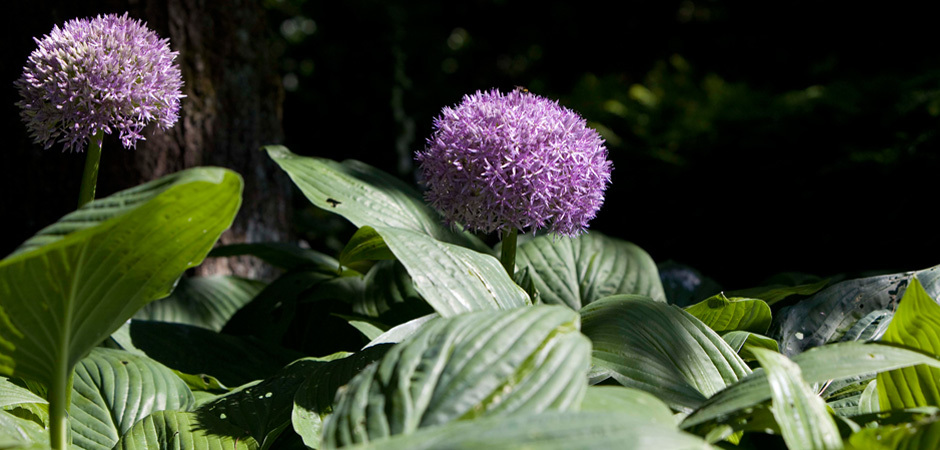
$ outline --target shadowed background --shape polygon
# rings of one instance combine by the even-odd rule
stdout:
[[[894,7],[868,11],[858,5],[796,1],[783,4],[725,1],[677,1],[620,3],[545,1],[221,1],[170,0],[166,1],[29,2],[8,16],[4,95],[8,135],[0,176],[0,205],[7,231],[0,247],[4,255],[39,229],[74,208],[83,157],[31,144],[12,104],[19,98],[12,86],[37,38],[70,18],[125,11],[145,20],[179,52],[186,85],[183,118],[167,137],[152,136],[135,151],[124,150],[113,136],[105,140],[99,191],[102,196],[161,174],[200,164],[225,165],[246,175],[246,202],[230,242],[305,239],[318,248],[333,252],[352,231],[342,220],[312,209],[256,148],[265,143],[283,143],[297,153],[340,159],[357,158],[414,182],[413,152],[422,147],[439,109],[478,89],[525,87],[580,112],[607,140],[614,166],[613,183],[592,229],[637,243],[659,261],[672,260],[693,266],[731,289],[746,287],[783,270],[822,275],[920,269],[940,263],[940,241],[935,224],[940,114],[940,66],[930,10]]]

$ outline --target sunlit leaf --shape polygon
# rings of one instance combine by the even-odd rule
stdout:
[[[206,277],[185,277],[180,280],[172,294],[168,297],[148,304],[134,315],[135,319],[180,323],[203,327],[215,331],[220,331],[237,310],[252,300],[265,286],[264,282],[231,276],[218,275]]]
[[[390,250],[380,235],[371,226],[363,226],[354,234],[341,252],[339,258],[340,265],[347,266],[357,261],[368,260],[386,260],[396,258]]]
[[[723,333],[731,331],[747,331],[760,334],[766,333],[772,319],[770,307],[762,300],[749,298],[727,297],[722,292],[684,309],[718,333]]]
[[[124,434],[114,447],[115,450],[141,450],[156,449],[189,450],[257,450],[261,448],[256,441],[241,430],[203,423],[193,412],[173,411],[158,411],[138,422]]]

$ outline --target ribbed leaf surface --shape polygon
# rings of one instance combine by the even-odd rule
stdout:
[[[81,360],[75,369],[70,412],[73,445],[83,449],[111,449],[123,434],[138,421],[156,411],[169,410],[187,410],[194,405],[194,397],[187,385],[168,368],[148,358],[120,350],[95,348],[88,357]]]
[[[323,447],[328,448],[373,441],[395,435],[413,433],[420,428],[431,427],[474,418],[577,408],[584,394],[589,361],[590,343],[578,330],[579,316],[568,308],[554,306],[537,306],[512,310],[473,313],[427,322],[415,335],[395,346],[376,364],[368,366],[340,393],[333,413],[325,420],[323,432]]]
[[[517,272],[528,268],[536,289],[540,292],[543,303],[567,305],[576,311],[600,298],[618,294],[634,294],[647,296],[658,301],[665,301],[665,295],[656,265],[651,257],[641,248],[631,243],[593,232],[576,238],[562,238],[551,236],[541,236],[519,244],[516,257]]]
[[[178,323],[198,326],[219,332],[237,310],[252,300],[266,286],[263,282],[231,276],[211,276],[209,277],[192,277],[182,278],[170,296],[147,305],[134,315],[136,319]]]
[[[622,385],[639,389],[652,393],[675,409],[690,412],[701,404],[710,396],[747,375],[751,370],[731,347],[718,335],[700,321],[681,309],[640,296],[613,296],[596,301],[582,309],[583,333],[593,341],[593,362],[596,367],[605,369]]]
[[[747,331],[762,334],[766,332],[770,325],[772,319],[770,307],[764,300],[734,297],[730,298],[721,293],[688,307],[684,310],[693,315],[715,331],[721,333],[732,331]]]
[[[260,447],[254,439],[236,430],[209,426],[200,421],[194,412],[170,411],[160,411],[148,416],[133,426],[114,446],[114,450],[258,450]]]

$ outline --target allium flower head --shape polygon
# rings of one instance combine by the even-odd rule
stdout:
[[[106,15],[91,19],[77,19],[66,22],[62,28],[55,26],[52,31],[41,39],[34,39],[39,47],[30,54],[21,77],[14,83],[23,99],[16,104],[22,108],[21,115],[35,141],[49,148],[55,143],[63,143],[67,149],[82,150],[89,138],[101,130],[110,134],[116,129],[124,146],[128,148],[134,147],[144,127],[152,121],[165,130],[177,121],[180,104],[182,80],[179,67],[173,63],[178,52],[171,52],[166,39],[162,40],[144,24],[125,15]]]
[[[426,200],[443,213],[446,223],[462,223],[466,228],[486,232],[547,228],[555,234],[574,236],[583,232],[602,204],[612,168],[603,139],[578,114],[554,101],[518,89],[507,94],[495,90],[467,95],[457,107],[446,107],[434,121],[435,133],[428,139],[426,148],[416,154],[427,185]]]

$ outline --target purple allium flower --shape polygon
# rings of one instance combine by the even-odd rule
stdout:
[[[509,232],[513,227],[522,232],[547,227],[555,234],[574,236],[583,232],[602,204],[612,168],[603,139],[576,113],[551,100],[520,90],[507,93],[492,90],[468,95],[454,108],[446,107],[434,121],[435,133],[428,139],[426,148],[416,154],[428,187],[425,198],[443,214],[447,224],[459,223],[470,229],[486,232]]]
[[[21,115],[34,140],[48,148],[55,143],[63,143],[66,149],[82,150],[89,139],[101,130],[109,134],[116,128],[125,148],[135,147],[144,127],[154,120],[163,130],[170,127],[177,121],[180,104],[182,80],[179,67],[173,63],[178,52],[170,52],[167,39],[162,40],[144,24],[125,15],[106,15],[91,19],[76,19],[66,22],[62,28],[55,26],[50,34],[35,40],[38,46],[31,54],[20,78],[14,83],[23,99],[16,104],[22,108]]]

